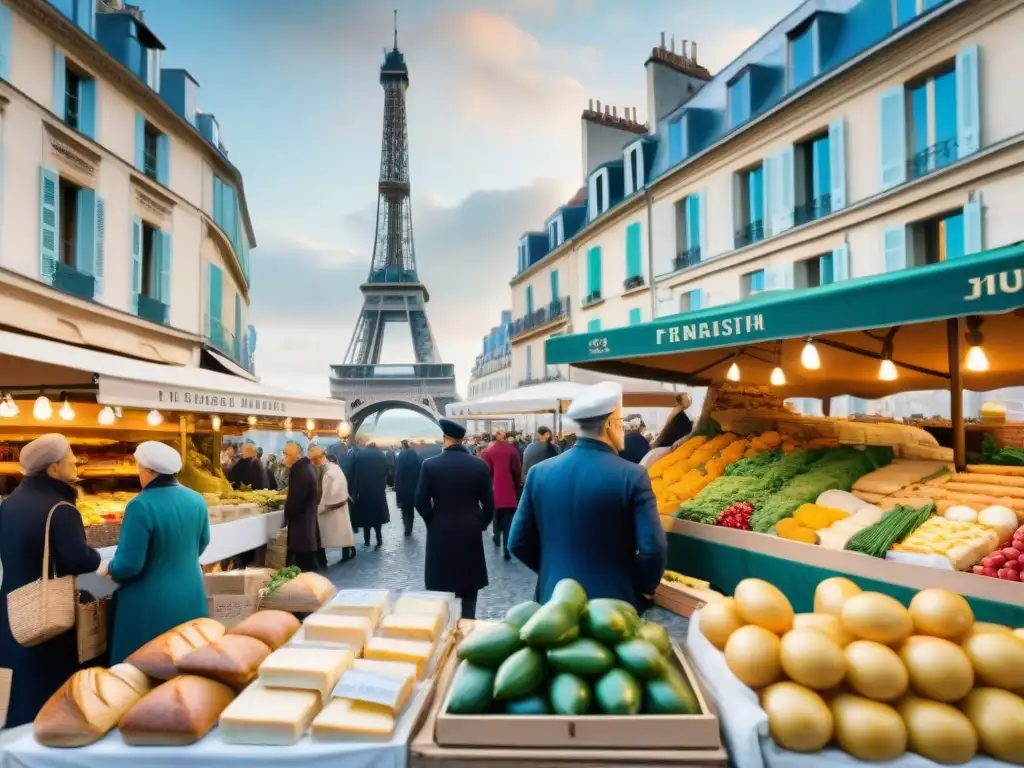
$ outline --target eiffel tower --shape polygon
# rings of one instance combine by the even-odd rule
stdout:
[[[364,419],[394,408],[408,408],[436,420],[443,412],[446,404],[457,400],[454,365],[441,363],[426,312],[429,293],[417,274],[411,215],[408,142],[405,93],[409,85],[409,74],[404,55],[398,48],[397,15],[395,10],[394,44],[391,50],[386,50],[380,72],[380,82],[385,94],[376,230],[372,261],[367,281],[361,285],[363,306],[342,364],[331,366],[331,396],[347,402],[348,418],[355,432]],[[415,361],[407,364],[380,364],[385,328],[390,323],[401,323],[408,327],[412,339]]]

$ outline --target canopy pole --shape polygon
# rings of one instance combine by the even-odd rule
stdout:
[[[950,379],[951,419],[954,461],[956,470],[962,472],[966,466],[966,440],[963,409],[963,382],[961,373],[960,334],[959,318],[952,318],[947,320],[947,343]]]
[[[831,416],[831,407],[832,397],[826,397],[821,399],[821,405],[822,409],[823,417],[828,418]]]
[[[187,416],[183,414],[179,418],[179,428],[180,432],[179,436],[180,442],[180,452],[183,463],[185,463],[187,456],[187,445],[186,447],[188,432]]]

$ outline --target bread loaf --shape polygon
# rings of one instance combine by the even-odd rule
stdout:
[[[300,628],[301,622],[292,614],[279,610],[262,610],[255,613],[229,630],[227,634],[247,636],[259,640],[273,650],[283,646]]]
[[[125,743],[137,746],[175,746],[195,743],[208,733],[216,723],[220,715],[236,696],[234,690],[222,683],[194,675],[182,675],[160,685],[137,702],[121,719],[119,729]]]
[[[206,618],[199,618],[173,628],[144,645],[128,657],[127,661],[150,677],[160,680],[169,680],[177,674],[177,664],[186,654],[221,638],[224,634],[224,627],[217,621]]]
[[[279,587],[271,594],[263,598],[262,607],[272,610],[280,610],[295,613],[311,613],[317,611],[334,596],[337,590],[331,581],[325,577],[313,572],[304,572]]]
[[[37,742],[47,747],[81,747],[94,743],[116,726],[126,712],[149,691],[150,683],[144,674],[127,664],[119,664],[109,670],[97,667],[81,670],[72,675],[43,706],[34,721],[33,730]]]
[[[244,687],[256,677],[260,665],[271,652],[270,648],[259,640],[248,636],[227,634],[219,640],[190,652],[178,661],[178,671],[183,674],[194,674],[224,683],[239,689]]]

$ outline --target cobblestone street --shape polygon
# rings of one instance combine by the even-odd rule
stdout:
[[[361,533],[357,535],[357,556],[354,561],[343,565],[335,562],[339,554],[331,552],[329,576],[337,588],[381,587],[396,591],[423,588],[423,565],[425,556],[426,530],[421,518],[417,515],[413,535],[406,539],[402,534],[401,514],[395,506],[393,494],[389,491],[388,496],[391,509],[391,523],[383,527],[383,547],[379,550],[363,546]],[[500,549],[493,546],[490,529],[483,536],[490,585],[479,594],[477,614],[478,619],[501,619],[509,607],[532,598],[536,582],[536,576],[516,560],[504,561]],[[645,617],[664,625],[675,639],[683,641],[686,629],[686,620],[659,608],[653,608]]]

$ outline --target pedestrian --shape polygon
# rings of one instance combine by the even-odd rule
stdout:
[[[223,449],[221,456],[221,463],[223,471],[226,477],[236,463],[240,459],[236,447],[232,444],[226,444]]]
[[[438,422],[443,434],[444,447],[441,453],[423,461],[416,493],[416,508],[427,526],[425,574],[425,589],[453,593],[462,601],[462,619],[475,619],[478,592],[489,584],[481,535],[491,521],[494,513],[494,502],[490,474],[484,461],[474,456],[464,447],[465,427],[446,418]]]
[[[350,494],[354,500],[354,514],[353,525],[362,529],[364,545],[370,547],[371,530],[376,534],[376,550],[382,546],[382,525],[388,523],[390,519],[386,490],[389,467],[386,455],[372,442],[355,452],[353,459]]]
[[[114,557],[100,567],[100,575],[108,575],[118,584],[113,629],[109,642],[110,664],[120,663],[143,645],[177,625],[207,615],[207,603],[200,558],[210,541],[209,515],[205,500],[200,494],[178,483],[176,476],[183,464],[180,453],[165,443],[150,441],[140,444],[134,453],[142,491],[129,502],[126,508]]]
[[[309,458],[303,456],[302,446],[290,440],[284,447],[282,462],[288,473],[287,494],[284,510],[284,521],[287,528],[287,542],[288,564],[297,566],[303,571],[318,572],[317,481],[316,472]]]
[[[522,480],[522,466],[520,456],[516,446],[509,441],[508,432],[499,429],[494,442],[483,453],[481,457],[487,465],[492,478],[495,512],[493,540],[496,547],[503,547],[505,561],[512,559],[508,547],[508,537],[518,502],[518,495]]]
[[[33,647],[23,647],[12,637],[7,597],[14,591],[41,579],[44,544],[48,528],[51,567],[56,576],[75,576],[95,572],[101,563],[101,555],[87,544],[82,519],[75,506],[77,473],[72,447],[64,436],[54,433],[41,436],[24,446],[19,453],[19,467],[25,476],[0,506],[0,560],[4,566],[0,588],[0,668],[12,670],[10,699],[6,722],[8,729],[32,722],[42,706],[79,666],[75,631],[68,631]]]
[[[548,459],[560,454],[559,448],[554,444],[552,430],[546,426],[542,426],[537,429],[536,439],[528,445],[524,453],[522,470],[524,479],[532,467]]]
[[[252,443],[247,442],[242,445],[241,456],[227,472],[226,477],[235,489],[247,487],[251,490],[265,490],[269,486],[266,469],[258,458],[256,446]]]
[[[396,502],[401,511],[404,528],[404,536],[412,536],[415,510],[415,495],[422,463],[422,459],[416,449],[411,447],[408,440],[402,440],[401,445],[402,449],[396,460],[396,473],[395,480]]]
[[[689,393],[683,392],[675,396],[676,405],[667,418],[663,427],[652,447],[656,448],[669,447],[688,437],[693,430],[693,422],[686,412],[692,404],[692,398]]]
[[[635,464],[639,464],[650,450],[650,443],[643,435],[644,423],[640,417],[635,417],[629,421],[627,430],[624,437],[624,449],[619,453],[621,457]]]
[[[317,496],[317,521],[320,538],[320,546],[317,552],[318,564],[323,571],[327,571],[327,562],[326,549],[340,548],[342,552],[342,563],[349,561],[355,549],[355,541],[350,519],[348,485],[344,474],[338,465],[329,461],[322,447],[314,445],[308,452],[310,460],[317,472],[318,483]]]
[[[536,466],[528,474],[524,492],[512,526],[509,548],[513,555],[538,575],[537,601],[547,602],[556,583],[563,578],[576,578],[590,598],[616,598],[630,602],[640,610],[645,609],[665,570],[667,545],[647,472],[641,467],[623,459],[617,454],[624,446],[621,387],[608,381],[588,387],[574,399],[565,416],[578,424],[578,438],[572,450]]]

